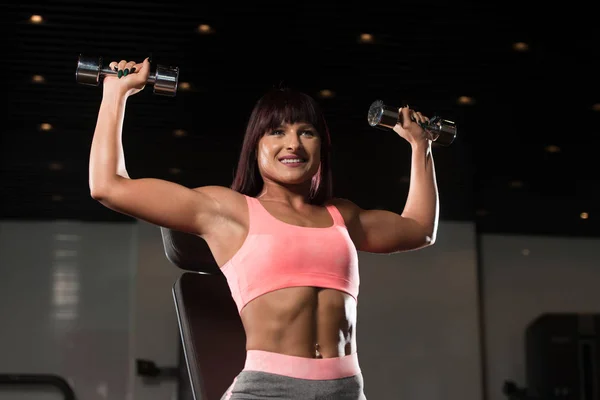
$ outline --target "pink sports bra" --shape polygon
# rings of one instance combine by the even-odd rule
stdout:
[[[330,288],[346,292],[357,301],[359,289],[358,255],[355,246],[351,240],[342,217],[337,208],[328,204],[327,209],[332,217],[333,225],[325,228],[303,227],[289,224],[279,220],[270,214],[255,197],[246,196],[249,212],[249,231],[244,242],[239,250],[221,269],[226,278],[239,313],[252,300],[268,292],[283,288],[303,286]]]

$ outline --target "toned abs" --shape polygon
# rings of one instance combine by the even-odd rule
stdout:
[[[337,290],[307,287],[281,289],[264,295],[251,301],[242,311],[241,316],[246,332],[248,350],[261,350],[308,358],[327,358],[344,356],[356,351],[356,301],[350,296]]]

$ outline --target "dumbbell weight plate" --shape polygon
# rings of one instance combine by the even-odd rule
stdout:
[[[367,117],[369,125],[381,129],[393,129],[398,121],[398,109],[394,109],[390,107],[384,105],[383,100],[375,100],[369,108]]]
[[[78,59],[77,67],[76,72],[76,81],[81,84],[97,86],[99,84],[102,62],[103,62],[102,57],[92,57],[80,55]]]
[[[148,80],[149,82],[151,77],[153,81],[152,83],[154,87],[154,93],[162,95],[173,96],[176,94],[178,85],[179,67],[169,67],[158,65],[156,71],[155,75],[150,75]]]

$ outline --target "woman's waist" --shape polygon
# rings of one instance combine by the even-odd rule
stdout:
[[[246,346],[246,351],[256,350],[310,359],[341,358],[352,354],[357,351],[356,341],[354,337],[347,339],[335,339],[327,338],[330,340],[316,340],[312,337],[308,338],[300,338],[296,337],[271,339],[267,336],[254,337],[251,335],[247,335]]]
[[[270,351],[255,349],[247,349],[244,371],[255,371],[275,374],[302,379],[320,380],[333,379],[338,379],[357,375],[361,373],[357,351],[337,357],[317,358],[305,357]]]

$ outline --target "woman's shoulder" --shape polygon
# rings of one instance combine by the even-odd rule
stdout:
[[[351,209],[358,209],[359,207],[354,202],[350,200],[345,198],[334,197],[326,201],[325,205],[333,205],[337,207],[341,207]]]
[[[341,214],[345,221],[351,221],[358,217],[361,210],[359,206],[350,200],[343,198],[332,198],[326,202],[324,206],[332,206],[336,207]]]

